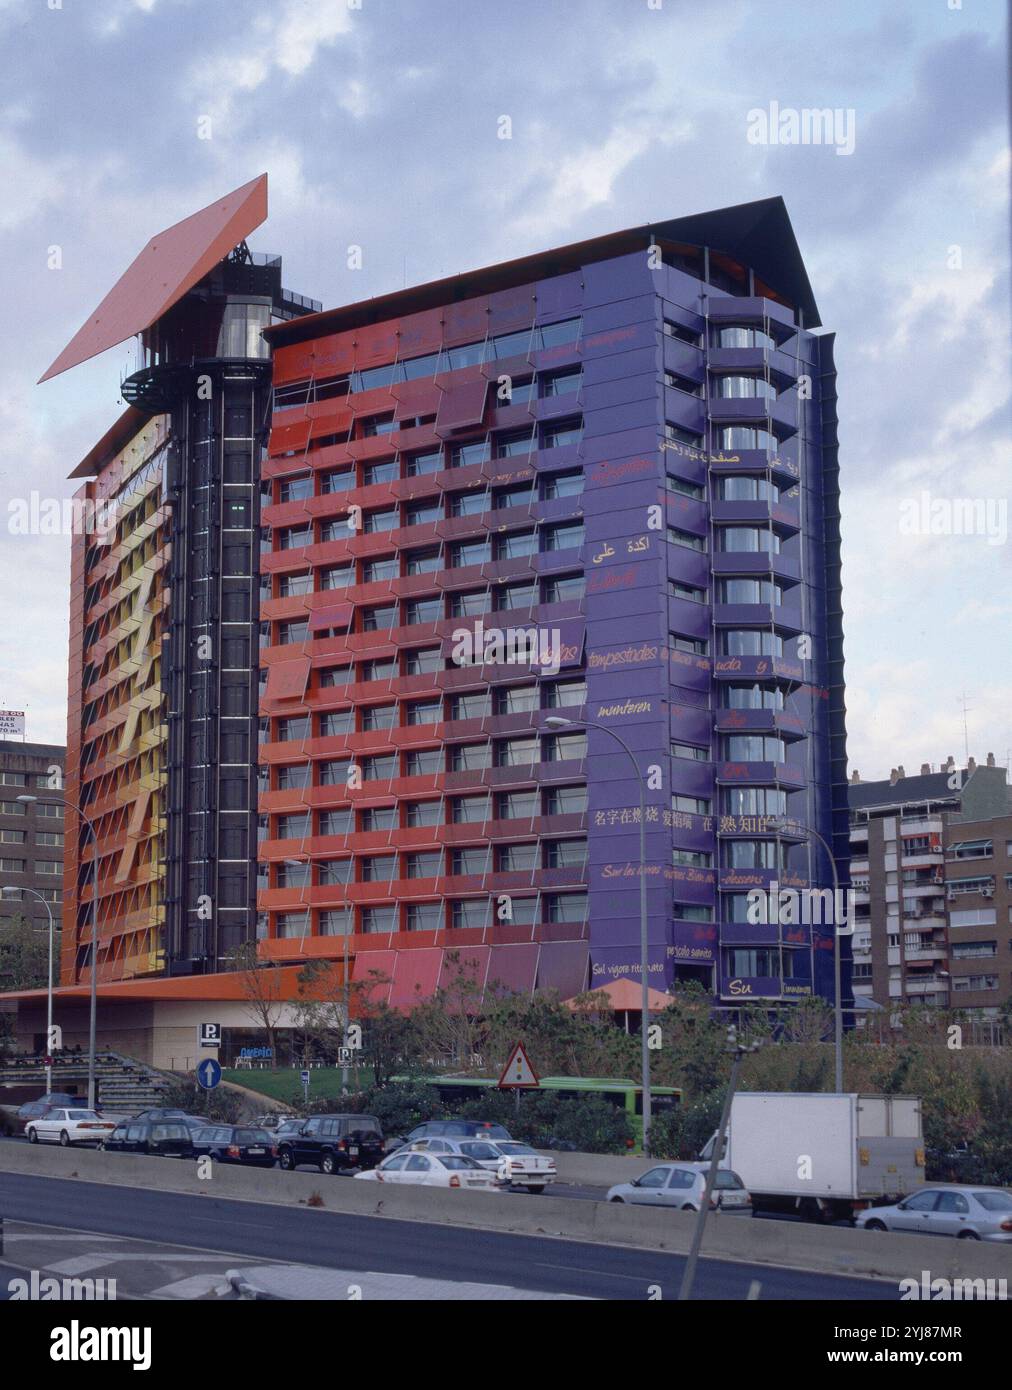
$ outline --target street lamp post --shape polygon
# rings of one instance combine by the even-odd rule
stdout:
[[[591,720],[572,720],[559,716],[549,716],[545,721],[546,726],[553,729],[574,728],[595,728],[612,738],[622,749],[633,765],[639,789],[640,813],[639,836],[640,878],[641,1027],[641,1071],[643,1150],[645,1157],[650,1155],[651,1094],[648,1028],[649,1012],[649,952],[646,871],[646,792],[645,781],[637,759],[628,744],[611,728]]]
[[[52,911],[48,902],[41,893],[31,888],[18,888],[14,886],[2,886],[0,890],[0,897],[15,892],[28,893],[42,902],[47,911],[49,940],[48,945],[47,1027],[46,1061],[46,1097],[52,1093],[52,1072],[51,1053],[53,1045],[53,968],[54,922]]]
[[[793,822],[804,835],[816,839],[826,852],[829,862],[834,886],[833,909],[834,944],[834,1032],[835,1076],[835,1092],[840,1095],[843,1091],[843,1012],[841,990],[840,923],[837,919],[840,897],[838,872],[833,851],[821,833],[812,827]],[[771,818],[770,823],[773,829],[779,831],[786,827],[787,823],[783,818]]]
[[[97,837],[93,823],[77,804],[62,795],[60,799],[64,805],[75,811],[88,828],[92,843],[94,857],[93,870],[93,895],[91,909],[92,936],[90,994],[88,1070],[88,1108],[94,1110],[96,1103],[96,1042],[97,986],[98,921],[99,873],[99,855]],[[29,804],[38,802],[39,798],[31,794],[22,794],[16,798],[20,803]]]

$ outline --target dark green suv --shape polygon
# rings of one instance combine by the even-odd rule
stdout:
[[[373,1116],[358,1114],[315,1115],[304,1122],[295,1133],[284,1137],[278,1144],[278,1160],[281,1168],[290,1171],[302,1166],[312,1165],[324,1173],[335,1174],[343,1170],[372,1168],[384,1157],[384,1139],[379,1121]]]

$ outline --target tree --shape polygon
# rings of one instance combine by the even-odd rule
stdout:
[[[294,1002],[295,1026],[301,1039],[303,1060],[318,1057],[330,1061],[336,1060],[339,1048],[344,1044],[347,1012],[343,976],[334,963],[325,961],[309,961],[297,974],[297,996]],[[348,1002],[351,996],[349,988]]]
[[[44,930],[32,922],[22,912],[0,926],[0,991],[46,988],[48,983],[49,957],[48,922]],[[60,938],[58,930],[53,936],[54,970],[59,959]]]
[[[248,1014],[265,1033],[275,1064],[278,1060],[277,1031],[284,1002],[281,998],[281,974],[274,964],[259,958],[256,942],[251,940],[240,944],[226,957],[228,968],[238,974]]]
[[[454,1064],[466,1069],[473,1069],[485,1031],[482,1015],[484,989],[479,977],[477,961],[463,958],[460,951],[447,951],[444,955],[444,968],[448,973],[447,983],[437,988],[430,1000],[419,1004],[414,1011],[414,1019],[422,1037],[436,1055],[450,1058]]]

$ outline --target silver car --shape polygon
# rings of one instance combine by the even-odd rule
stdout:
[[[855,1217],[855,1226],[872,1231],[908,1232],[1005,1243],[1012,1243],[1012,1192],[1004,1188],[969,1185],[939,1185],[919,1190],[893,1205],[869,1208]]]
[[[699,1212],[705,1188],[709,1163],[672,1162],[657,1165],[629,1183],[618,1184],[608,1189],[607,1200],[611,1202],[652,1205],[687,1211]],[[745,1215],[751,1215],[751,1197],[738,1175],[729,1169],[718,1169],[711,1199],[711,1209]]]

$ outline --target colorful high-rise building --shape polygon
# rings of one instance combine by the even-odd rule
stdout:
[[[783,201],[771,199],[629,230],[331,310],[282,289],[280,258],[251,254],[245,240],[267,215],[264,176],[154,237],[46,374],[47,378],[135,335],[140,359],[122,387],[127,410],[74,471],[84,525],[73,540],[62,1004],[80,1004],[91,978],[92,897],[97,876],[101,1040],[145,1012],[138,1055],[191,1065],[193,1021],[210,1013],[236,1036],[250,1030],[231,953],[252,940],[290,991],[302,962],[325,959],[398,1006],[428,996],[463,964],[481,985],[572,994],[641,972],[640,885],[645,878],[651,985],[695,981],[723,1003],[833,995],[833,925],[753,922],[746,908],[750,889],[830,887],[827,841],[847,887],[848,835],[833,335],[824,332]],[[848,942],[843,938],[844,996],[850,1004]]]
[[[631,230],[303,318],[267,331],[274,350],[274,410],[262,501],[260,950],[278,961],[353,955],[355,978],[398,1005],[429,994],[462,957],[480,981],[568,993],[641,973],[639,884],[646,875],[650,981],[660,988],[693,979],[724,1001],[833,995],[833,925],[756,923],[749,914],[749,889],[831,887],[825,839],[847,886],[848,838],[833,335],[817,333],[819,315],[782,200],[773,199]],[[645,786],[645,865],[640,862],[640,785]]]

